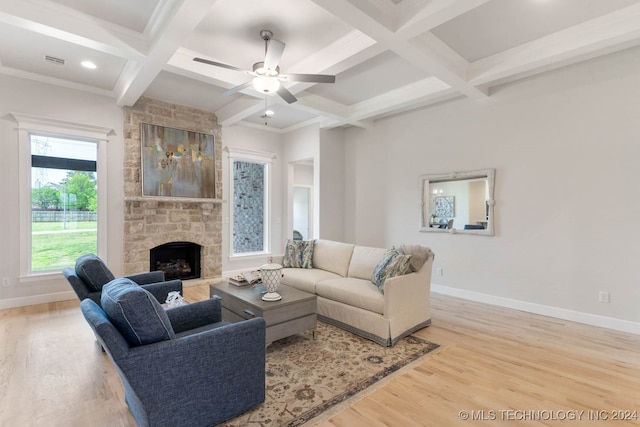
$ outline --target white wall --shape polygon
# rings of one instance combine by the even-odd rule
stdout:
[[[344,206],[345,194],[345,189],[344,131],[340,128],[330,130],[322,130],[320,134],[319,159],[317,166],[319,174],[318,184],[319,200],[319,232],[318,237],[324,239],[343,241],[345,236]]]
[[[122,110],[116,106],[114,99],[4,75],[0,75],[0,140],[3,153],[0,157],[0,195],[3,207],[0,211],[0,234],[2,238],[0,246],[0,277],[7,277],[10,281],[10,287],[0,287],[0,308],[73,298],[70,286],[60,273],[34,280],[19,276],[19,263],[20,246],[18,198],[17,186],[19,173],[18,154],[18,135],[15,122],[8,117],[8,113],[18,113],[115,129],[116,134],[107,145],[108,187],[107,201],[109,214],[107,253],[102,255],[116,274],[121,272],[123,263],[122,255],[123,163]]]
[[[640,255],[638,220],[640,208],[640,51],[636,48],[497,88],[487,100],[457,102],[435,108],[416,111],[377,122],[372,129],[349,128],[346,132],[347,217],[350,224],[346,232],[347,239],[363,244],[392,246],[403,242],[429,245],[436,253],[434,268],[443,268],[443,276],[433,278],[436,290],[640,333],[640,270],[635,263]],[[496,168],[496,237],[418,232],[420,191],[419,175],[486,168]],[[598,303],[598,291],[610,291],[611,303]]]

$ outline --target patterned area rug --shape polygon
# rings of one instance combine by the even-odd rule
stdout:
[[[300,334],[272,343],[267,349],[266,376],[266,401],[256,408],[222,424],[229,427],[252,426],[260,427],[299,426],[312,419],[435,349],[438,345],[413,336],[402,339],[393,347],[383,347],[375,343],[319,321],[314,338],[311,333]]]

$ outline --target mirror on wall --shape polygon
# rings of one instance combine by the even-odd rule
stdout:
[[[494,236],[494,189],[495,169],[486,169],[473,171],[422,175],[420,179],[421,193],[421,214],[420,231],[427,232],[442,232],[485,235]]]

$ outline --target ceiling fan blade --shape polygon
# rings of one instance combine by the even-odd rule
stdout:
[[[273,70],[275,71],[283,54],[285,43],[274,39],[269,40],[264,62],[264,68],[268,70]]]
[[[202,58],[196,57],[192,59],[194,60],[193,61],[199,62],[210,65],[216,66],[233,70],[238,71],[251,73],[249,71],[242,69],[229,65],[209,60]]]
[[[322,83],[335,83],[335,76],[331,75],[311,74],[279,74],[278,78],[285,81],[309,82]]]
[[[223,93],[224,96],[228,96],[238,92],[252,85],[252,81],[250,81],[234,87],[233,87],[229,89],[224,92]]]
[[[293,103],[297,101],[297,98],[289,91],[284,87],[281,85],[277,91],[278,95],[285,100],[289,104]]]

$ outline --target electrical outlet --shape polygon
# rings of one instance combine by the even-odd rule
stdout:
[[[443,276],[443,269],[442,267],[438,267],[437,270],[437,275],[439,276]]]
[[[10,279],[8,277],[4,277],[3,279],[2,277],[2,287],[9,287],[10,285]]]
[[[600,291],[599,294],[599,302],[602,303],[609,303],[610,301],[610,297],[609,292],[604,291]]]

